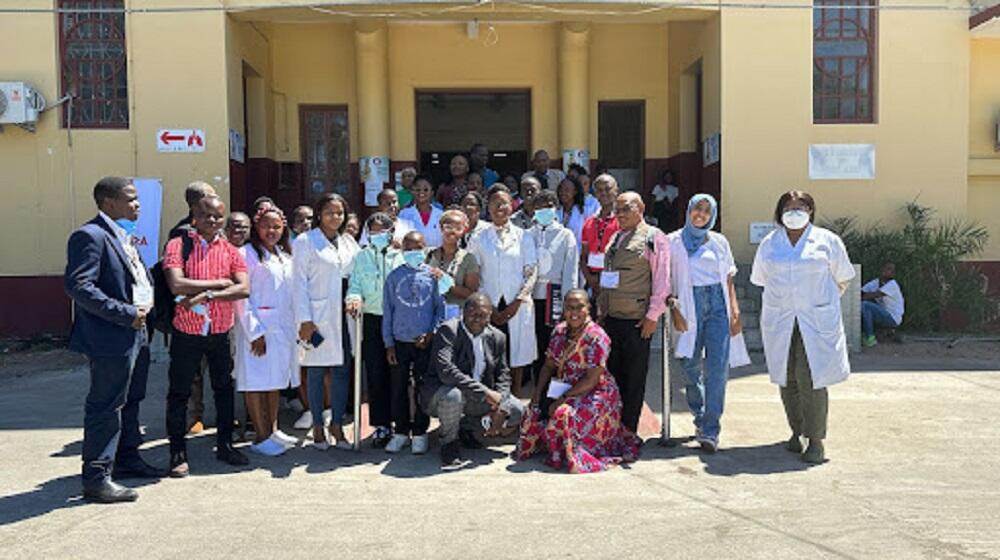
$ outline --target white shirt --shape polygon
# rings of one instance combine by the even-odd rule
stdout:
[[[579,207],[574,204],[567,219],[566,213],[562,207],[556,209],[558,222],[571,231],[578,245],[582,244],[582,228],[585,221],[588,216]]]
[[[427,250],[441,246],[443,242],[443,237],[441,232],[439,223],[443,210],[436,206],[432,205],[429,220],[425,226],[422,220],[419,211],[415,205],[403,209],[399,215],[398,222],[405,221],[412,230],[420,232],[424,237]]]
[[[460,321],[463,330],[472,342],[474,357],[473,377],[475,381],[480,382],[486,367],[484,348],[483,333],[477,336],[475,336],[468,330],[463,321]]]
[[[720,277],[719,255],[710,243],[705,243],[699,247],[693,255],[689,255],[689,273],[692,286],[709,286],[724,283],[724,279]]]
[[[557,191],[559,185],[566,176],[564,172],[558,169],[551,168],[546,171],[546,179],[547,184],[541,186],[545,188],[554,192]],[[521,178],[522,182],[526,177],[535,177],[535,172],[531,170],[522,174]]]
[[[128,258],[127,260],[134,280],[132,303],[136,306],[151,308],[154,302],[153,289],[147,276],[145,266],[142,262],[140,257],[131,240],[131,236],[118,224],[103,212],[99,211],[100,215],[110,227],[121,244]]]
[[[547,288],[549,284],[560,284],[560,292],[563,296],[571,290],[577,287],[579,259],[578,246],[570,231],[559,223],[555,222],[546,227],[537,224],[530,230],[535,239],[538,264],[538,276],[533,292],[534,299],[545,300],[547,296]]]
[[[861,291],[865,293],[877,292],[881,291],[885,295],[877,300],[877,303],[883,307],[891,315],[897,326],[901,324],[903,317],[905,308],[903,295],[899,286],[894,278],[881,286],[879,284],[879,279],[875,278],[861,288]]]
[[[655,201],[659,202],[665,199],[672,203],[676,200],[679,195],[679,189],[674,185],[663,185],[657,184],[652,191]]]

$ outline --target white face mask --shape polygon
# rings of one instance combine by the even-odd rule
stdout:
[[[807,211],[800,209],[791,209],[783,212],[782,217],[782,223],[787,229],[798,230],[807,226],[809,222],[809,214]]]

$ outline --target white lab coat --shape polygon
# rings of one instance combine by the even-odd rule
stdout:
[[[341,280],[348,278],[353,269],[354,259],[360,248],[355,240],[349,235],[338,235],[336,247],[327,239],[320,228],[315,228],[296,238],[293,247],[293,294],[295,321],[297,326],[306,321],[312,321],[325,341],[318,347],[304,350],[301,360],[303,366],[327,367],[343,365],[345,361],[342,338],[343,293]]]
[[[441,232],[439,223],[443,210],[432,204],[430,218],[426,226],[424,225],[417,207],[414,205],[404,208],[399,215],[399,219],[407,222],[409,227],[414,231],[420,232],[424,237],[426,248],[431,249],[441,246],[443,242],[443,237]]]
[[[577,244],[571,231],[557,222],[543,228],[539,223],[532,227],[530,231],[536,242],[536,255],[538,262],[538,272],[537,279],[533,292],[534,299],[546,299],[547,285],[552,284],[559,284],[562,296],[578,286],[579,253]]]
[[[502,298],[509,304],[514,302],[525,285],[523,271],[526,266],[537,266],[536,246],[532,233],[509,223],[510,231],[505,234],[503,246],[499,245],[496,227],[488,227],[470,240],[469,252],[476,256],[481,268],[481,289],[496,307]],[[537,357],[536,339],[534,329],[534,307],[530,297],[533,284],[527,287],[528,300],[522,302],[517,313],[508,323],[509,331],[510,367],[521,367],[532,363]]]
[[[250,284],[250,295],[248,299],[238,301],[236,305],[237,322],[234,331],[234,370],[237,391],[270,391],[299,386],[297,334],[297,326],[292,308],[292,256],[286,253],[279,255],[266,252],[262,261],[253,247],[247,245],[239,249],[245,258]],[[251,351],[251,342],[264,335],[266,351],[263,356],[255,356]]]
[[[855,272],[843,242],[835,233],[809,224],[796,245],[792,246],[784,228],[778,227],[764,238],[758,248],[752,267],[751,282],[764,288],[760,324],[766,359],[772,382],[786,386],[788,356],[794,323],[798,322],[815,389],[826,387],[846,380],[850,372],[847,344],[841,314],[840,296],[847,282],[853,278]]]
[[[681,229],[668,234],[671,253],[670,262],[672,291],[679,303],[679,310],[687,323],[688,329],[685,333],[673,332],[673,343],[676,358],[689,358],[693,356],[697,333],[697,322],[696,309],[693,294],[694,292],[688,269],[688,254],[681,235]],[[728,286],[728,277],[736,274],[737,270],[728,241],[722,234],[709,231],[707,244],[719,257],[719,277],[722,287],[728,318],[731,304]],[[729,365],[732,369],[751,364],[742,332],[730,339]]]

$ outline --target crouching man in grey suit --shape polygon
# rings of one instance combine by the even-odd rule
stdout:
[[[524,411],[524,405],[510,394],[511,375],[507,360],[507,347],[505,335],[489,323],[494,308],[489,299],[481,293],[475,293],[466,299],[462,317],[442,323],[435,334],[432,345],[430,370],[424,379],[420,399],[427,414],[439,418],[441,425],[440,429],[442,469],[460,468],[464,464],[460,455],[460,447],[474,448],[482,447],[474,435],[477,430],[488,438],[518,428]]]

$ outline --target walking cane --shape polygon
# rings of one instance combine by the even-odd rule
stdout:
[[[663,318],[661,367],[662,375],[662,411],[661,434],[659,445],[663,446],[672,447],[676,445],[676,442],[672,441],[670,436],[671,432],[670,414],[672,406],[672,400],[670,366],[671,320],[666,313]]]
[[[360,450],[361,440],[361,404],[362,382],[362,361],[361,350],[363,333],[362,329],[363,319],[363,314],[359,311],[355,317],[355,330],[356,332],[354,344],[354,404],[353,408],[354,414],[354,426],[353,449],[356,451]]]

